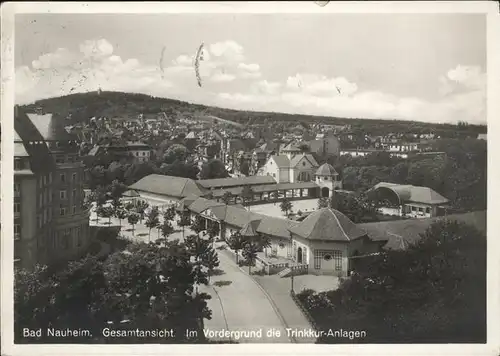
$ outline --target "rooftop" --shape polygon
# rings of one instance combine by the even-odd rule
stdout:
[[[176,177],[156,174],[151,174],[141,179],[137,182],[131,185],[129,188],[135,190],[153,193],[154,194],[164,195],[178,198],[182,198],[191,195],[201,196],[205,195],[205,190],[201,187],[197,185],[195,181],[187,178]]]
[[[469,213],[448,215],[447,217],[440,217],[417,219],[411,219],[388,221],[359,224],[358,226],[364,229],[372,240],[379,241],[388,241],[384,246],[385,249],[404,249],[409,245],[417,241],[421,238],[420,234],[424,233],[429,226],[433,223],[444,219],[460,221],[474,226],[482,232],[486,234],[486,211],[478,211]]]
[[[319,167],[315,174],[317,176],[331,176],[338,175],[338,173],[336,171],[333,166],[328,163],[325,163]]]
[[[290,228],[290,231],[295,234],[306,239],[337,241],[350,241],[366,235],[366,232],[355,224],[346,216],[337,210],[329,208],[324,208],[314,212],[296,226]]]
[[[401,202],[411,202],[436,205],[434,204],[445,204],[450,201],[432,189],[427,187],[416,186],[410,185],[402,185],[393,183],[381,182],[369,190],[374,191],[382,188],[386,188],[391,190],[397,195]]]
[[[230,178],[224,178],[214,179],[200,180],[196,182],[203,187],[208,189],[228,187],[235,187],[247,185],[257,185],[274,183],[275,182],[273,178],[269,176],[248,176],[250,177]]]
[[[29,119],[38,131],[45,141],[52,141],[75,140],[77,137],[71,134],[66,131],[62,123],[58,122],[62,120],[55,120],[52,114],[45,114],[41,115],[33,113],[26,113]]]

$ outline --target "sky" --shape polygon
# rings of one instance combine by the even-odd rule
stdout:
[[[486,16],[481,14],[337,14],[332,13],[286,14],[17,14],[15,20],[15,64],[16,103],[27,104],[36,100],[98,89],[139,93],[234,109],[294,113],[343,117],[399,119],[433,122],[452,122],[486,123]],[[203,42],[203,49],[199,68],[202,86],[198,86],[192,60]]]

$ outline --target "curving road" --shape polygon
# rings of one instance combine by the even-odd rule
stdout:
[[[219,269],[223,270],[224,274],[212,277],[211,286],[203,286],[202,290],[211,295],[212,299],[207,302],[212,312],[212,320],[205,320],[205,329],[216,331],[224,330],[245,332],[262,330],[262,337],[242,334],[240,339],[235,341],[242,343],[289,343],[294,341],[287,336],[283,319],[266,292],[249,276],[239,269],[234,260],[229,257],[224,252],[218,251],[220,264]],[[227,281],[231,283],[224,286],[217,286],[216,281]],[[216,340],[228,340],[228,337],[210,337]]]

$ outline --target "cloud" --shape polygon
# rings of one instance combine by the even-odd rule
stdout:
[[[253,87],[252,88],[254,92],[262,94],[277,94],[282,86],[282,84],[278,82],[269,82],[266,80],[261,80],[261,81],[254,83]]]
[[[79,47],[81,52],[83,53],[85,57],[101,58],[109,56],[113,53],[113,46],[107,40],[103,39],[97,40],[87,40],[82,43]]]
[[[236,78],[236,76],[230,74],[222,73],[215,73],[210,79],[215,82],[230,82],[235,80]]]
[[[242,62],[245,58],[243,54],[243,47],[236,42],[231,40],[226,40],[228,41],[219,42],[209,45],[210,53],[217,59],[222,59],[223,61],[234,62]]]
[[[29,65],[16,68],[16,103],[25,104],[40,99],[80,92],[93,91],[98,89],[141,93],[242,110],[255,110],[344,117],[373,118],[388,118],[437,122],[456,122],[460,120],[483,124],[486,120],[486,75],[480,67],[459,65],[442,74],[437,80],[441,96],[432,101],[416,97],[403,97],[390,93],[366,89],[346,77],[330,77],[317,73],[297,73],[271,80],[265,77],[259,64],[246,59],[243,46],[233,41],[224,41],[205,45],[199,69],[203,87],[198,87],[193,65],[194,53],[179,53],[175,58],[164,58],[165,66],[161,67],[158,63],[144,63],[135,58],[123,58],[115,54],[111,43],[104,39],[84,41],[75,52],[61,47],[54,52],[42,54]]]
[[[256,73],[257,72],[260,70],[260,66],[257,64],[250,64],[240,63],[238,66],[238,68],[248,72]]]
[[[237,107],[248,110],[261,110],[330,116],[361,118],[378,118],[412,120],[435,122],[456,122],[460,120],[475,123],[482,123],[486,122],[485,109],[485,74],[477,67],[466,69],[460,66],[449,71],[440,78],[440,82],[448,86],[448,93],[437,100],[431,101],[415,97],[400,97],[396,95],[379,91],[360,90],[356,84],[342,77],[336,78],[330,78],[316,74],[298,74],[289,77],[283,82],[269,82],[265,80],[254,83],[248,93],[224,93],[216,98],[219,105],[233,108]]]
[[[336,78],[329,78],[315,74],[297,74],[294,76],[287,78],[287,88],[294,91],[301,91],[312,95],[321,96],[327,96],[350,95],[356,92],[358,88],[355,83],[351,83],[342,77]]]

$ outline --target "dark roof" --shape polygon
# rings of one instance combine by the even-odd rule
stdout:
[[[292,157],[292,158],[290,161],[290,167],[294,167],[304,158],[310,162],[313,167],[317,167],[319,165],[311,154],[299,154]]]
[[[176,177],[156,174],[152,174],[143,178],[129,187],[130,189],[162,195],[178,198],[183,198],[189,195],[203,196],[206,192],[202,188],[197,185],[195,181],[187,178]]]
[[[230,178],[224,178],[214,179],[200,180],[196,182],[203,187],[209,189],[215,188],[230,187],[235,187],[247,185],[254,185],[267,184],[275,182],[273,178],[269,176],[248,176],[250,177]]]
[[[276,183],[272,184],[255,186],[251,188],[254,193],[259,193],[277,191],[293,189],[305,189],[318,188],[317,184],[313,182],[297,182],[295,183]],[[234,196],[238,196],[241,194],[243,187],[236,187],[234,188],[220,189],[212,191],[213,197],[222,197],[225,192],[230,192]]]
[[[388,241],[384,246],[385,249],[403,249],[420,239],[420,234],[425,232],[428,227],[433,223],[445,219],[458,221],[473,225],[482,232],[486,234],[486,211],[478,211],[461,214],[455,214],[441,217],[414,219],[409,219],[359,224],[358,226],[364,229],[372,240],[379,241]]]
[[[260,223],[260,220],[254,220],[246,223],[240,231],[241,235],[247,237],[253,237],[258,236],[258,234],[257,229]]]
[[[259,219],[263,217],[263,215],[252,213],[244,209],[230,205],[226,207],[226,215],[224,220],[227,224],[241,228],[249,221]]]
[[[268,216],[264,216],[260,221],[257,231],[260,233],[272,236],[276,236],[284,238],[290,238],[290,233],[289,229],[293,227],[297,226],[297,223],[290,220],[281,218]]]
[[[192,203],[199,198],[198,196],[191,194],[184,198],[178,203],[176,208],[178,212],[179,211],[182,211],[189,208]]]
[[[76,136],[71,134],[66,131],[63,124],[63,121],[60,117],[59,120],[51,114],[45,114],[41,115],[33,113],[27,113],[28,117],[33,124],[44,140],[48,141],[67,140],[77,140]]]
[[[270,185],[265,185],[251,188],[256,193],[274,191],[290,189],[303,189],[318,188],[317,184],[313,182],[298,182],[294,183],[277,183]]]
[[[323,208],[311,214],[296,226],[291,228],[290,231],[304,238],[314,240],[348,241],[367,235],[365,231],[358,227],[348,218],[343,214],[337,210],[328,208]]]
[[[138,192],[134,190],[130,190],[130,189],[126,191],[122,194],[125,197],[136,197],[140,196]]]
[[[22,145],[24,149],[20,147],[15,148],[17,153],[30,157],[30,167],[33,172],[47,172],[55,168],[55,162],[46,143],[44,138],[25,112],[21,108],[17,108],[14,123],[14,140],[17,146]]]
[[[370,191],[376,190],[382,188],[386,188],[392,190],[399,198],[403,202],[411,202],[429,204],[444,204],[449,202],[449,200],[445,198],[430,188],[426,187],[417,186],[409,185],[402,185],[391,183],[384,182],[380,182],[372,188],[371,187]]]
[[[325,163],[319,167],[315,174],[315,175],[320,176],[331,176],[338,175],[338,174],[334,168],[333,166],[328,163]]]
[[[189,205],[189,210],[190,210],[196,213],[200,213],[204,211],[209,208],[217,206],[221,206],[225,205],[223,203],[219,203],[215,201],[206,199],[201,197],[197,199],[193,202],[193,203]]]
[[[290,162],[289,158],[285,155],[275,155],[271,157],[277,165],[278,167],[283,168],[289,168],[290,166]]]

